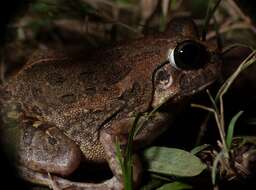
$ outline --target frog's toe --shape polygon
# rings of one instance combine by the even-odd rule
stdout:
[[[62,133],[58,128],[54,127],[49,128],[45,130],[42,130],[31,127],[27,127],[22,130],[19,149],[18,151],[19,161],[23,165],[33,170],[41,172],[46,172],[58,174],[63,176],[71,174],[74,170],[78,168],[81,158],[81,154],[80,150],[77,145]]]
[[[123,185],[116,177],[112,177],[112,178],[107,180],[100,183],[91,183],[75,182],[53,175],[48,175],[45,173],[36,172],[27,168],[23,167],[19,167],[21,177],[33,183],[35,183],[47,186],[50,188],[55,189],[60,189],[81,190],[122,190],[124,189]]]

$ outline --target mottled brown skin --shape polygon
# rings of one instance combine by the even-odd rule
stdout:
[[[118,45],[110,48],[93,50],[79,57],[73,57],[64,52],[48,50],[35,53],[24,67],[9,80],[1,89],[1,114],[7,113],[14,109],[18,113],[19,125],[21,131],[18,146],[18,152],[21,174],[25,178],[33,182],[48,185],[54,184],[61,189],[67,187],[71,189],[123,189],[122,174],[116,157],[115,148],[116,139],[125,145],[129,131],[132,125],[136,113],[149,111],[168,99],[177,102],[185,96],[191,95],[207,86],[217,78],[219,66],[215,59],[199,70],[187,71],[178,70],[167,64],[162,67],[158,68],[160,64],[166,60],[169,49],[173,49],[178,43],[188,39],[198,41],[196,29],[192,21],[182,18],[176,18],[170,22],[166,32],[142,38],[126,44]],[[54,174],[65,176],[70,174],[79,167],[80,160],[86,160],[87,162],[102,163],[107,161],[114,175],[113,179],[97,184],[72,182],[56,176]],[[164,113],[157,113],[146,123],[144,128],[136,138],[137,147],[148,145],[154,139],[163,132],[171,115]],[[136,185],[139,181],[140,167],[138,159],[134,155],[134,180]],[[213,53],[215,49],[200,41]],[[52,181],[45,173],[52,173]]]

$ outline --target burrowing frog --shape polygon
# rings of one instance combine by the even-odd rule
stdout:
[[[20,171],[22,176],[29,181],[50,186],[54,183],[59,189],[123,189],[123,182],[122,173],[116,155],[116,143],[118,139],[125,147],[126,140],[134,119],[137,113],[146,113],[163,103],[178,102],[184,97],[189,96],[203,89],[213,82],[219,74],[220,62],[216,48],[199,40],[195,24],[188,18],[176,18],[171,20],[165,32],[158,34],[141,38],[126,44],[118,45],[110,48],[94,50],[79,57],[73,57],[64,52],[51,50],[37,52],[31,56],[27,64],[1,87],[1,113],[6,115],[15,109],[20,131],[17,153]],[[76,170],[82,161],[89,163],[102,163],[107,162],[114,177],[101,183],[80,183],[66,180],[64,176],[68,176]],[[166,113],[159,111],[147,122],[141,131],[135,138],[135,148],[142,147],[149,144],[167,128],[171,113]],[[141,169],[138,157],[134,155],[134,184],[138,184]]]

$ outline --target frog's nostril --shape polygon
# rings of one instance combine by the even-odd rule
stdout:
[[[212,80],[212,77],[207,75],[207,73],[200,72],[195,75],[195,73],[192,77],[190,74],[191,74],[191,71],[189,75],[188,73],[182,75],[179,80],[180,88],[181,89],[183,93],[188,94],[192,93],[194,91],[199,91],[197,90],[201,88],[200,87]]]
[[[209,62],[212,64],[216,63],[220,63],[221,61],[221,54],[216,53],[212,52],[211,53]]]
[[[190,89],[191,79],[184,74],[180,77],[180,82],[179,80],[181,90],[184,91],[188,91],[186,90]]]
[[[166,71],[162,70],[158,72],[157,75],[156,80],[159,81],[165,81],[169,80],[169,75]]]

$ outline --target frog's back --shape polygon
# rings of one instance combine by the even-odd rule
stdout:
[[[138,100],[137,103],[142,105],[141,111],[145,111],[151,99],[151,88],[152,82],[151,77],[153,65],[160,62],[161,51],[157,47],[165,48],[166,44],[166,40],[151,40],[151,38],[143,38],[140,40],[136,40],[131,44],[119,46],[115,46],[111,48],[94,50],[90,52],[86,52],[82,58],[69,56],[66,52],[55,51],[49,50],[36,52],[30,59],[21,71],[12,78],[6,86],[6,91],[11,92],[11,97],[25,105],[27,112],[31,110],[32,115],[35,111],[49,118],[56,114],[71,112],[75,108],[81,108],[85,110],[99,111],[109,107],[114,108],[110,105],[112,101],[116,105],[121,105],[123,101],[122,97],[127,96],[128,91],[136,91],[131,96],[138,98],[143,98],[143,100]]]
[[[8,95],[8,101],[18,105],[27,116],[55,124],[61,129],[71,138],[81,145],[86,137],[93,139],[98,137],[98,129],[105,125],[109,120],[125,118],[132,112],[142,112],[147,110],[152,100],[152,72],[157,64],[161,62],[161,57],[165,56],[166,52],[162,51],[168,44],[166,38],[154,38],[154,40],[149,37],[136,40],[131,43],[104,49],[98,49],[83,53],[83,56],[71,56],[65,52],[55,51],[49,50],[37,52],[31,56],[27,64],[15,75],[9,81],[5,86],[4,90]]]
[[[70,58],[63,53],[51,51],[45,52],[38,52],[32,56],[24,68],[11,78],[4,87],[5,94],[7,94],[4,101],[5,106],[13,105],[17,105],[26,116],[34,118],[40,121],[44,121],[52,123],[64,131],[64,133],[79,144],[86,154],[90,156],[89,160],[101,160],[103,153],[103,148],[99,145],[97,140],[99,129],[109,121],[109,118],[115,117],[130,106],[127,106],[128,100],[131,96],[136,97],[142,97],[137,93],[144,93],[145,89],[142,89],[142,85],[134,84],[133,78],[130,75],[131,69],[131,65],[127,64],[122,64],[120,61],[121,55],[105,52],[102,57],[92,56],[83,61]],[[92,156],[92,148],[98,152]],[[135,100],[133,101],[138,103],[142,100]]]

